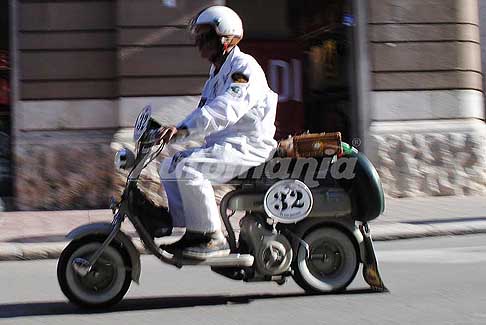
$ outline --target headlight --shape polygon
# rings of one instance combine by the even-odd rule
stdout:
[[[130,150],[126,148],[121,148],[123,149],[118,150],[116,154],[115,155],[115,161],[114,161],[116,168],[123,170],[129,169],[129,168],[133,167],[135,161],[135,157],[134,153]]]

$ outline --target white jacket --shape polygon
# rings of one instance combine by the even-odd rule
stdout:
[[[214,75],[214,66],[211,67],[210,76],[203,89],[201,100],[199,107],[183,120],[177,127],[186,127],[191,135],[201,135],[205,137],[206,147],[211,147],[216,144],[223,146],[230,144],[235,149],[243,154],[248,158],[242,165],[261,163],[269,159],[277,145],[274,139],[276,110],[278,95],[269,88],[264,72],[254,58],[240,51],[236,46],[230,53],[218,73]]]

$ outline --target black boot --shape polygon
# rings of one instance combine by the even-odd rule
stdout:
[[[183,250],[187,247],[198,245],[202,243],[207,243],[208,239],[204,233],[188,231],[186,231],[182,237],[178,241],[168,245],[161,245],[160,248],[168,252],[173,255],[180,256]]]
[[[182,253],[184,257],[199,259],[203,260],[208,258],[226,256],[230,254],[230,248],[226,239],[222,233],[219,230],[218,232],[208,233],[204,234],[205,240],[197,244],[188,246],[183,249]]]

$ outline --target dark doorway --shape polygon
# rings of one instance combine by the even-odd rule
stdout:
[[[1,1],[0,4],[0,201],[2,207],[5,201],[7,204],[12,194],[11,159],[11,118],[10,114],[11,110],[10,103],[10,81],[9,46],[9,33],[10,29],[9,18],[9,1]]]
[[[305,55],[303,66],[304,80],[303,95],[305,110],[305,123],[310,132],[323,132],[341,131],[344,141],[349,142],[353,133],[353,122],[352,87],[351,79],[353,74],[352,45],[351,28],[354,24],[350,2],[346,0],[330,0],[324,1],[310,0],[297,1],[289,1],[290,24],[298,41],[302,43]]]
[[[328,132],[341,131],[344,141],[349,142],[357,133],[357,111],[353,94],[354,90],[353,81],[355,73],[353,51],[353,29],[355,25],[352,4],[352,0],[226,0],[227,5],[233,8],[242,18],[245,29],[245,36],[240,46],[242,50],[254,56],[264,69],[271,88],[280,94],[277,115],[277,138],[306,131],[315,132]]]

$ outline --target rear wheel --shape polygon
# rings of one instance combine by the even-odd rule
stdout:
[[[305,246],[299,245],[296,259],[294,263],[294,279],[298,285],[308,292],[318,293],[344,290],[354,279],[358,270],[359,264],[358,255],[354,244],[350,238],[344,233],[338,229],[327,227],[322,227],[311,232],[304,237],[304,241],[309,245],[310,251],[308,258]]]
[[[77,305],[84,307],[98,308],[110,306],[120,301],[124,296],[128,290],[131,283],[131,277],[129,264],[125,252],[120,248],[112,245],[108,246],[87,275],[83,276],[79,275],[73,268],[73,261],[77,258],[82,258],[87,260],[102,244],[102,239],[85,238],[71,242],[65,249],[60,256],[58,263],[57,270],[58,281],[62,291],[71,302]]]

